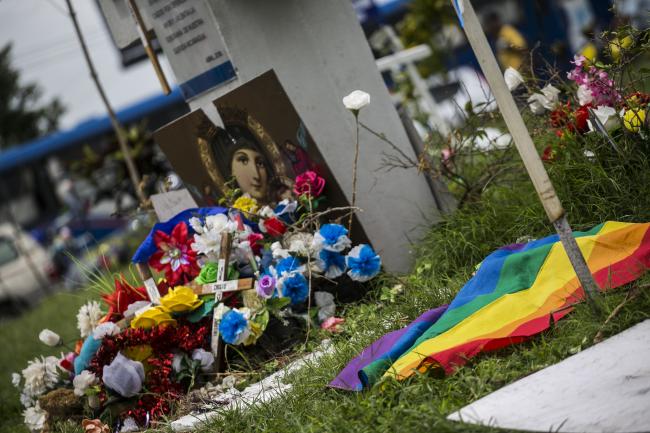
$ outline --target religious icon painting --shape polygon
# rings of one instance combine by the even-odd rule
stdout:
[[[213,101],[223,121],[223,127],[214,125],[202,111],[198,110],[186,115],[155,132],[155,139],[188,189],[201,205],[216,205],[220,197],[235,188],[257,200],[260,204],[275,204],[291,196],[295,177],[307,171],[314,171],[326,179],[327,205],[346,206],[343,193],[324,162],[316,145],[274,72],[270,70]]]

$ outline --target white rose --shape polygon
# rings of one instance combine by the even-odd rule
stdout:
[[[539,115],[544,114],[545,110],[542,100],[545,99],[543,95],[537,93],[530,96],[527,100],[530,109],[534,114]]]
[[[200,362],[201,370],[205,372],[210,371],[214,362],[214,356],[212,353],[208,352],[203,349],[199,348],[200,349],[195,349],[192,353],[192,359]]]
[[[343,98],[343,103],[346,109],[351,110],[349,111],[357,112],[366,106],[370,103],[370,95],[363,91],[359,90],[355,90],[348,95]]]
[[[58,345],[61,339],[59,335],[52,331],[48,329],[43,329],[39,334],[39,340],[43,343],[50,347],[54,347]]]
[[[83,370],[80,374],[76,375],[73,380],[74,394],[79,397],[84,395],[86,390],[91,386],[97,384],[98,380],[96,376],[91,372],[87,370]]]
[[[578,87],[577,94],[578,101],[581,106],[587,105],[593,101],[593,96],[591,91],[587,86],[583,84]]]
[[[121,330],[119,326],[112,322],[106,322],[98,325],[93,331],[93,338],[98,341],[106,336],[114,336],[119,334]]]
[[[606,131],[610,131],[616,128],[620,125],[620,120],[618,115],[615,109],[611,107],[607,106],[600,106],[593,110],[594,114],[600,122],[604,127]],[[589,119],[588,123],[590,131],[595,131],[595,127]]]
[[[543,88],[541,92],[544,97],[543,106],[548,110],[553,110],[555,106],[558,103],[559,99],[560,90],[549,84]]]
[[[506,83],[508,88],[511,92],[517,89],[520,85],[524,83],[524,80],[520,73],[515,69],[509,66],[504,73],[504,79]]]
[[[264,218],[271,218],[275,216],[275,214],[272,208],[268,206],[265,206],[259,211],[259,215]]]
[[[277,242],[272,243],[271,245],[271,249],[272,255],[274,259],[281,259],[286,258],[290,256],[290,253],[288,249],[283,249],[281,243],[276,241]]]

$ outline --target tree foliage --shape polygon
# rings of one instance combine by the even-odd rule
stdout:
[[[11,65],[11,44],[6,44],[0,51],[0,151],[57,130],[60,117],[64,113],[64,108],[58,99],[53,99],[45,104],[41,102],[42,92],[35,83],[22,84],[20,80],[20,72]]]

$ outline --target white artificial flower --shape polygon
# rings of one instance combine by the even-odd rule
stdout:
[[[508,88],[511,92],[517,89],[520,85],[524,83],[524,80],[520,73],[515,69],[509,66],[504,73],[504,79],[506,83]]]
[[[12,377],[11,381],[13,386],[19,389],[20,387],[21,375],[15,372],[10,376]]]
[[[83,370],[80,374],[76,375],[73,380],[74,392],[75,395],[80,397],[84,395],[86,390],[90,387],[98,383],[98,378],[91,372],[87,370]]]
[[[201,348],[197,348],[192,353],[192,359],[200,362],[200,367],[202,371],[206,372],[211,370],[213,364],[215,359],[212,353],[208,352]]]
[[[110,364],[103,367],[102,380],[105,386],[116,392],[120,395],[127,398],[132,397],[140,392],[145,378],[144,368],[142,362],[134,361],[125,357],[120,351]]]
[[[577,93],[578,103],[582,106],[589,104],[589,103],[593,102],[593,96],[591,90],[586,85],[582,84],[578,87]]]
[[[289,214],[293,214],[296,210],[298,205],[297,201],[293,200],[285,199],[278,203],[278,207],[283,206],[284,206],[280,212],[275,215],[280,216],[288,213]]]
[[[95,327],[96,327],[103,316],[99,302],[95,301],[91,301],[81,307],[77,315],[77,326],[80,332],[81,337],[85,338],[90,335]]]
[[[288,252],[293,253],[303,256],[313,255],[315,251],[313,248],[313,235],[309,233],[300,232],[290,236],[287,240],[289,247]]]
[[[223,214],[218,214],[214,215],[208,215],[205,220],[205,231],[212,231],[217,233],[228,232],[234,232],[237,230],[237,226],[236,222],[230,220],[227,215]]]
[[[250,320],[250,319],[252,315],[252,311],[250,308],[246,307],[242,307],[237,309],[236,310],[236,311],[243,315],[246,320]]]
[[[38,403],[33,407],[27,408],[23,413],[24,418],[24,422],[28,429],[33,432],[40,432],[44,427],[46,420],[47,413],[42,409]]]
[[[221,240],[222,236],[220,235],[222,234],[215,231],[207,231],[202,234],[194,234],[194,241],[191,245],[192,250],[200,254],[203,254],[207,256],[212,255],[218,256],[220,252]]]
[[[346,109],[351,110],[349,111],[357,112],[366,106],[370,103],[370,95],[363,91],[359,90],[355,90],[343,98],[343,103]]]
[[[120,433],[127,433],[136,432],[140,430],[140,429],[134,418],[130,417],[129,417],[124,420],[124,421],[122,426],[120,430]]]
[[[224,314],[231,310],[226,305],[222,303],[219,303],[216,308],[215,308],[213,313],[213,317],[215,321],[220,321]]]
[[[586,149],[583,152],[583,154],[588,160],[593,161],[595,160],[595,154],[593,151]]]
[[[20,397],[20,401],[23,406],[23,407],[27,408],[32,407],[36,403],[35,399],[24,392],[21,392]]]
[[[153,305],[149,301],[142,300],[136,301],[128,305],[128,306],[123,315],[126,318],[131,318],[136,316],[136,313],[140,314]]]
[[[288,249],[283,249],[281,243],[276,241],[271,244],[271,249],[272,255],[274,259],[281,259],[286,258],[290,256],[290,253]]]
[[[541,93],[536,93],[530,96],[527,101],[532,112],[537,115],[542,114],[547,110],[553,110],[557,104],[559,100],[559,96],[560,91],[556,88],[549,84],[542,89]]]
[[[195,233],[201,234],[204,232],[203,225],[200,219],[196,217],[192,217],[189,219],[189,223]]]
[[[600,106],[593,110],[594,114],[600,122],[604,127],[606,131],[610,131],[620,126],[620,119],[615,109],[611,107],[607,106]],[[595,131],[595,126],[593,125],[591,120],[588,120],[588,124],[590,131]]]
[[[51,347],[55,347],[59,344],[61,340],[60,336],[56,333],[48,329],[43,329],[39,334],[39,340],[46,345]]]
[[[275,216],[276,216],[272,208],[268,206],[265,206],[259,211],[259,215],[263,218],[271,218]]]
[[[93,339],[99,340],[107,336],[114,336],[119,334],[121,330],[119,326],[112,322],[106,322],[98,325],[93,331]]]
[[[36,358],[28,362],[28,366],[22,370],[22,374],[25,380],[24,387],[24,391],[28,396],[33,397],[41,395],[53,387],[58,382],[59,378],[58,365],[59,359],[53,356],[49,356],[45,358]]]

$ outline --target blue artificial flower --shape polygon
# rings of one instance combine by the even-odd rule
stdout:
[[[336,224],[324,224],[314,236],[314,242],[317,248],[336,252],[340,252],[351,245],[351,240],[347,237],[348,231],[342,225]]]
[[[284,297],[290,297],[292,305],[298,304],[303,302],[307,299],[309,292],[308,283],[306,278],[302,274],[296,273],[289,277],[284,280],[282,288],[282,293]]]
[[[302,271],[302,264],[299,259],[292,256],[290,256],[281,260],[275,267],[275,271],[278,277],[284,276],[288,274]]]
[[[232,309],[224,314],[219,324],[219,332],[225,343],[232,344],[240,344],[249,334],[248,322],[242,313],[234,309]]]
[[[318,265],[321,271],[324,272],[325,277],[330,278],[337,278],[345,272],[346,268],[346,261],[344,256],[340,253],[327,250],[324,249],[320,251]]]
[[[348,274],[352,280],[363,282],[369,280],[374,277],[379,273],[381,266],[381,259],[369,245],[361,244],[352,249],[348,254],[346,258],[346,263],[349,269]]]
[[[284,222],[288,224],[291,224],[295,222],[295,217],[294,213],[297,208],[297,201],[290,201],[286,199],[282,201],[274,208],[273,213]]]

